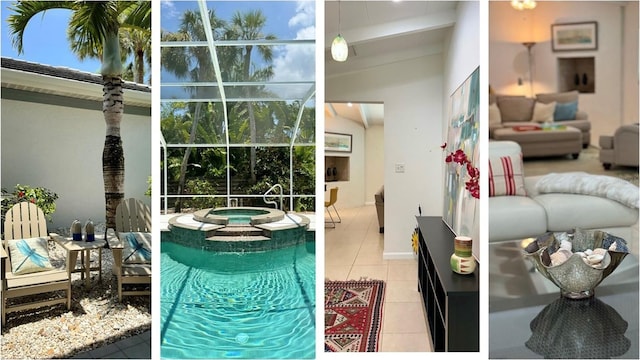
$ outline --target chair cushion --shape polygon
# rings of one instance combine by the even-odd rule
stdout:
[[[545,210],[537,201],[525,196],[500,196],[488,198],[488,208],[491,215],[488,217],[489,241],[503,241],[520,239],[542,234],[547,231],[547,218]]]
[[[48,245],[47,239],[43,237],[34,238],[10,240],[9,239],[8,244],[11,260],[12,272],[17,275],[46,271],[54,269],[49,260]]]
[[[631,226],[638,222],[638,210],[634,208],[628,207],[616,201],[596,196],[592,196],[580,194],[556,193],[549,193],[536,196],[533,199],[544,207],[547,215],[547,229],[550,231],[567,231],[575,228],[592,229],[623,226]]]
[[[500,196],[527,196],[524,185],[524,177],[522,160],[522,156],[520,155],[511,155],[490,157],[489,162],[489,197]]]
[[[126,232],[118,234],[123,246],[123,252],[122,250],[123,263],[136,264],[147,264],[151,263],[151,234],[143,232]]]

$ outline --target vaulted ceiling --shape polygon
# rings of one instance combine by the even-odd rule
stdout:
[[[331,78],[391,63],[443,52],[445,39],[456,19],[457,1],[325,1],[325,78]],[[327,101],[342,101],[325,105],[325,116],[338,116],[361,123],[365,127],[383,123],[383,104],[355,104],[350,108],[343,102],[349,99],[326,99]],[[332,60],[330,49],[332,40],[339,33],[344,37],[349,45],[349,57],[344,63]]]
[[[334,102],[325,104],[325,117],[339,117],[356,122],[366,128],[377,125],[383,125],[384,121],[384,105],[380,103],[352,103]]]

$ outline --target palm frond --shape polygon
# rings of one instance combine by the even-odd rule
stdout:
[[[12,46],[21,54],[23,51],[23,45],[24,33],[29,22],[35,15],[42,13],[44,14],[46,11],[56,9],[65,9],[74,10],[76,3],[69,1],[20,1],[9,7],[9,10],[14,13],[7,18],[11,32]]]
[[[121,14],[120,21],[120,26],[127,29],[143,31],[151,31],[151,1],[142,0],[140,1],[136,1],[128,2],[120,1],[119,4],[121,8],[119,12]]]

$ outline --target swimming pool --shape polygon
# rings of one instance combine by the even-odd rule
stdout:
[[[315,254],[303,242],[299,245],[269,251],[237,253],[219,253],[187,247],[168,241],[163,241],[161,247],[161,358],[315,358]]]

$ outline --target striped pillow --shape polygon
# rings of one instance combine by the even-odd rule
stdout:
[[[515,156],[502,156],[489,159],[489,196],[526,196],[526,192],[524,186],[524,179],[522,159],[522,154]]]

